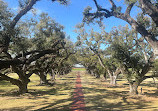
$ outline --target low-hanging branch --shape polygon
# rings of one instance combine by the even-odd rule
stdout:
[[[36,53],[38,54],[32,55],[28,58],[16,58],[9,60],[0,60],[0,69],[7,68],[8,68],[12,65],[28,64],[29,64],[34,61],[47,54],[50,54],[59,55],[58,52],[59,49],[62,49],[60,48],[56,49],[48,49],[41,51],[34,51],[39,53]],[[29,53],[28,53],[29,55],[31,54]]]

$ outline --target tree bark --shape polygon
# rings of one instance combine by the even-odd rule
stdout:
[[[121,72],[120,68],[118,68],[114,71],[116,72],[111,71],[108,69],[107,71],[109,75],[110,79],[110,84],[113,85],[117,85],[117,81],[116,80],[118,76]]]
[[[141,7],[145,13],[149,15],[155,23],[158,28],[158,8],[152,4],[149,0],[140,0]]]
[[[52,73],[50,73],[51,79],[52,80],[54,81],[55,79],[56,81],[55,76],[55,72],[52,68]]]
[[[28,83],[26,82],[22,83],[22,82],[16,86],[20,87],[19,88],[19,93],[22,94],[27,93],[28,92],[28,88],[27,87]]]
[[[28,92],[27,86],[30,81],[28,78],[20,78],[21,77],[23,76],[20,76],[19,79],[19,80],[12,78],[6,75],[0,73],[0,75],[2,78],[3,79],[8,81],[14,85],[18,86],[19,90],[20,95],[21,94],[25,94],[24,93]]]
[[[48,82],[46,74],[42,72],[41,71],[39,75],[40,79],[40,85],[48,84]]]
[[[117,83],[116,81],[117,77],[118,76],[110,76],[110,85],[115,85],[116,87]]]
[[[135,95],[139,94],[138,93],[138,89],[137,91],[139,85],[135,82],[134,83],[130,83],[129,85],[130,89],[130,94]]]

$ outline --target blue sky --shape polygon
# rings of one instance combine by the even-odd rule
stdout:
[[[39,0],[34,7],[38,10],[38,14],[42,13],[40,12],[45,12],[49,14],[49,16],[50,16],[54,19],[59,23],[63,25],[64,25],[65,29],[64,30],[68,36],[69,34],[70,36],[72,41],[76,41],[77,34],[74,32],[72,31],[75,29],[75,25],[82,22],[83,15],[82,14],[83,10],[88,6],[90,6],[94,9],[92,10],[96,10],[96,8],[94,4],[93,0],[70,0],[70,4],[67,6],[62,5],[56,2],[53,2],[52,4],[51,0]],[[128,24],[122,20],[112,17],[111,17],[107,19],[104,19],[104,23],[106,28],[105,30],[108,32],[110,31],[113,26],[116,26]],[[9,7],[13,9],[14,11],[18,9],[18,0],[2,0],[7,2]],[[111,6],[108,1],[106,3],[105,0],[98,0],[101,5],[108,8],[108,10]],[[124,7],[125,7],[125,3],[124,5],[123,0],[119,0],[119,2],[116,1],[118,0],[115,0],[118,5]],[[132,9],[134,10],[133,12],[137,11],[137,9]],[[31,13],[28,13],[25,17],[29,15]],[[133,15],[135,15],[135,13],[130,13]],[[96,30],[98,29],[97,27]]]

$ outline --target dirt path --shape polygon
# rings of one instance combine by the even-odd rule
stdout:
[[[82,87],[81,82],[80,73],[77,74],[76,84],[73,96],[73,98],[72,109],[71,107],[72,111],[87,111],[85,109],[84,96],[82,91]]]

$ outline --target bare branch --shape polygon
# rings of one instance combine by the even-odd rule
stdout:
[[[104,68],[105,68],[105,66],[102,59],[98,53],[97,51],[90,47],[89,47],[91,51],[93,51],[96,56],[97,54],[97,56],[99,60],[100,65]]]

